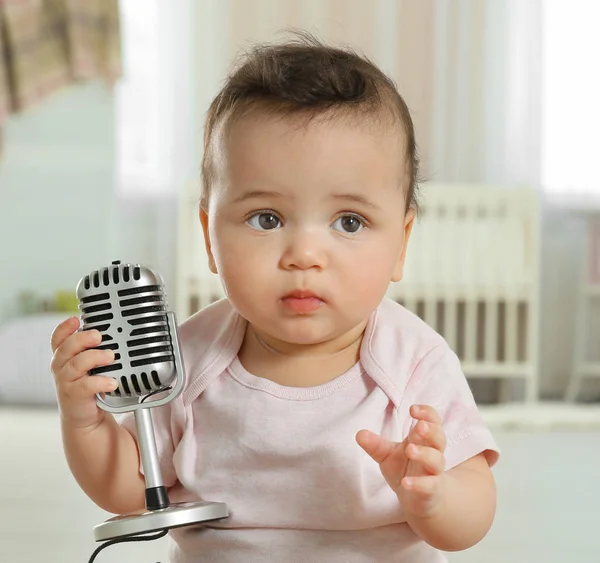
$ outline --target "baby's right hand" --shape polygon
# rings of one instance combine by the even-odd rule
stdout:
[[[114,353],[109,350],[89,350],[101,343],[101,333],[96,330],[77,331],[79,324],[77,317],[71,317],[58,325],[52,333],[51,342],[53,353],[51,368],[54,376],[61,417],[70,426],[83,429],[97,426],[103,419],[106,412],[97,407],[95,393],[106,393],[114,390],[118,386],[115,379],[101,375],[89,376],[88,371],[94,368],[110,364],[114,361]]]

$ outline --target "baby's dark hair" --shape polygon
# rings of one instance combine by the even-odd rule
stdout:
[[[413,123],[407,106],[392,80],[370,61],[351,50],[328,46],[309,34],[297,31],[293,40],[279,44],[259,44],[243,56],[209,107],[204,134],[204,151],[202,165],[202,185],[201,208],[207,209],[211,188],[215,178],[215,139],[229,124],[247,114],[259,110],[271,115],[298,116],[309,120],[329,113],[334,116],[344,115],[369,118],[372,123],[389,127],[400,125],[404,132],[406,147],[406,168],[409,180],[406,197],[406,207],[418,210],[417,191],[418,157]]]

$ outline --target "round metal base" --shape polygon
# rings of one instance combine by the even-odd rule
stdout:
[[[225,503],[211,502],[189,502],[187,503],[174,503],[164,509],[153,511],[143,510],[133,513],[116,516],[94,527],[94,538],[97,542],[118,538],[143,534],[210,521],[225,518],[229,515]]]

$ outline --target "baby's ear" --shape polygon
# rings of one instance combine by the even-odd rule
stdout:
[[[206,251],[208,258],[208,262],[209,268],[212,273],[216,274],[218,273],[215,260],[212,251],[209,229],[209,218],[207,213],[204,208],[200,208],[199,216],[203,232],[204,239]]]
[[[392,282],[397,282],[401,280],[403,276],[403,272],[407,249],[408,244],[416,215],[415,210],[411,208],[405,214],[404,222],[403,239],[397,260],[392,273]]]

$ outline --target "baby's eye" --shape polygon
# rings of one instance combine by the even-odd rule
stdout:
[[[333,224],[333,228],[344,233],[349,234],[355,234],[359,232],[364,227],[364,223],[362,219],[355,215],[343,215],[337,219]]]
[[[246,222],[248,225],[257,230],[273,230],[279,228],[281,225],[281,220],[274,213],[270,212],[260,212],[262,213],[257,213],[251,216]]]

